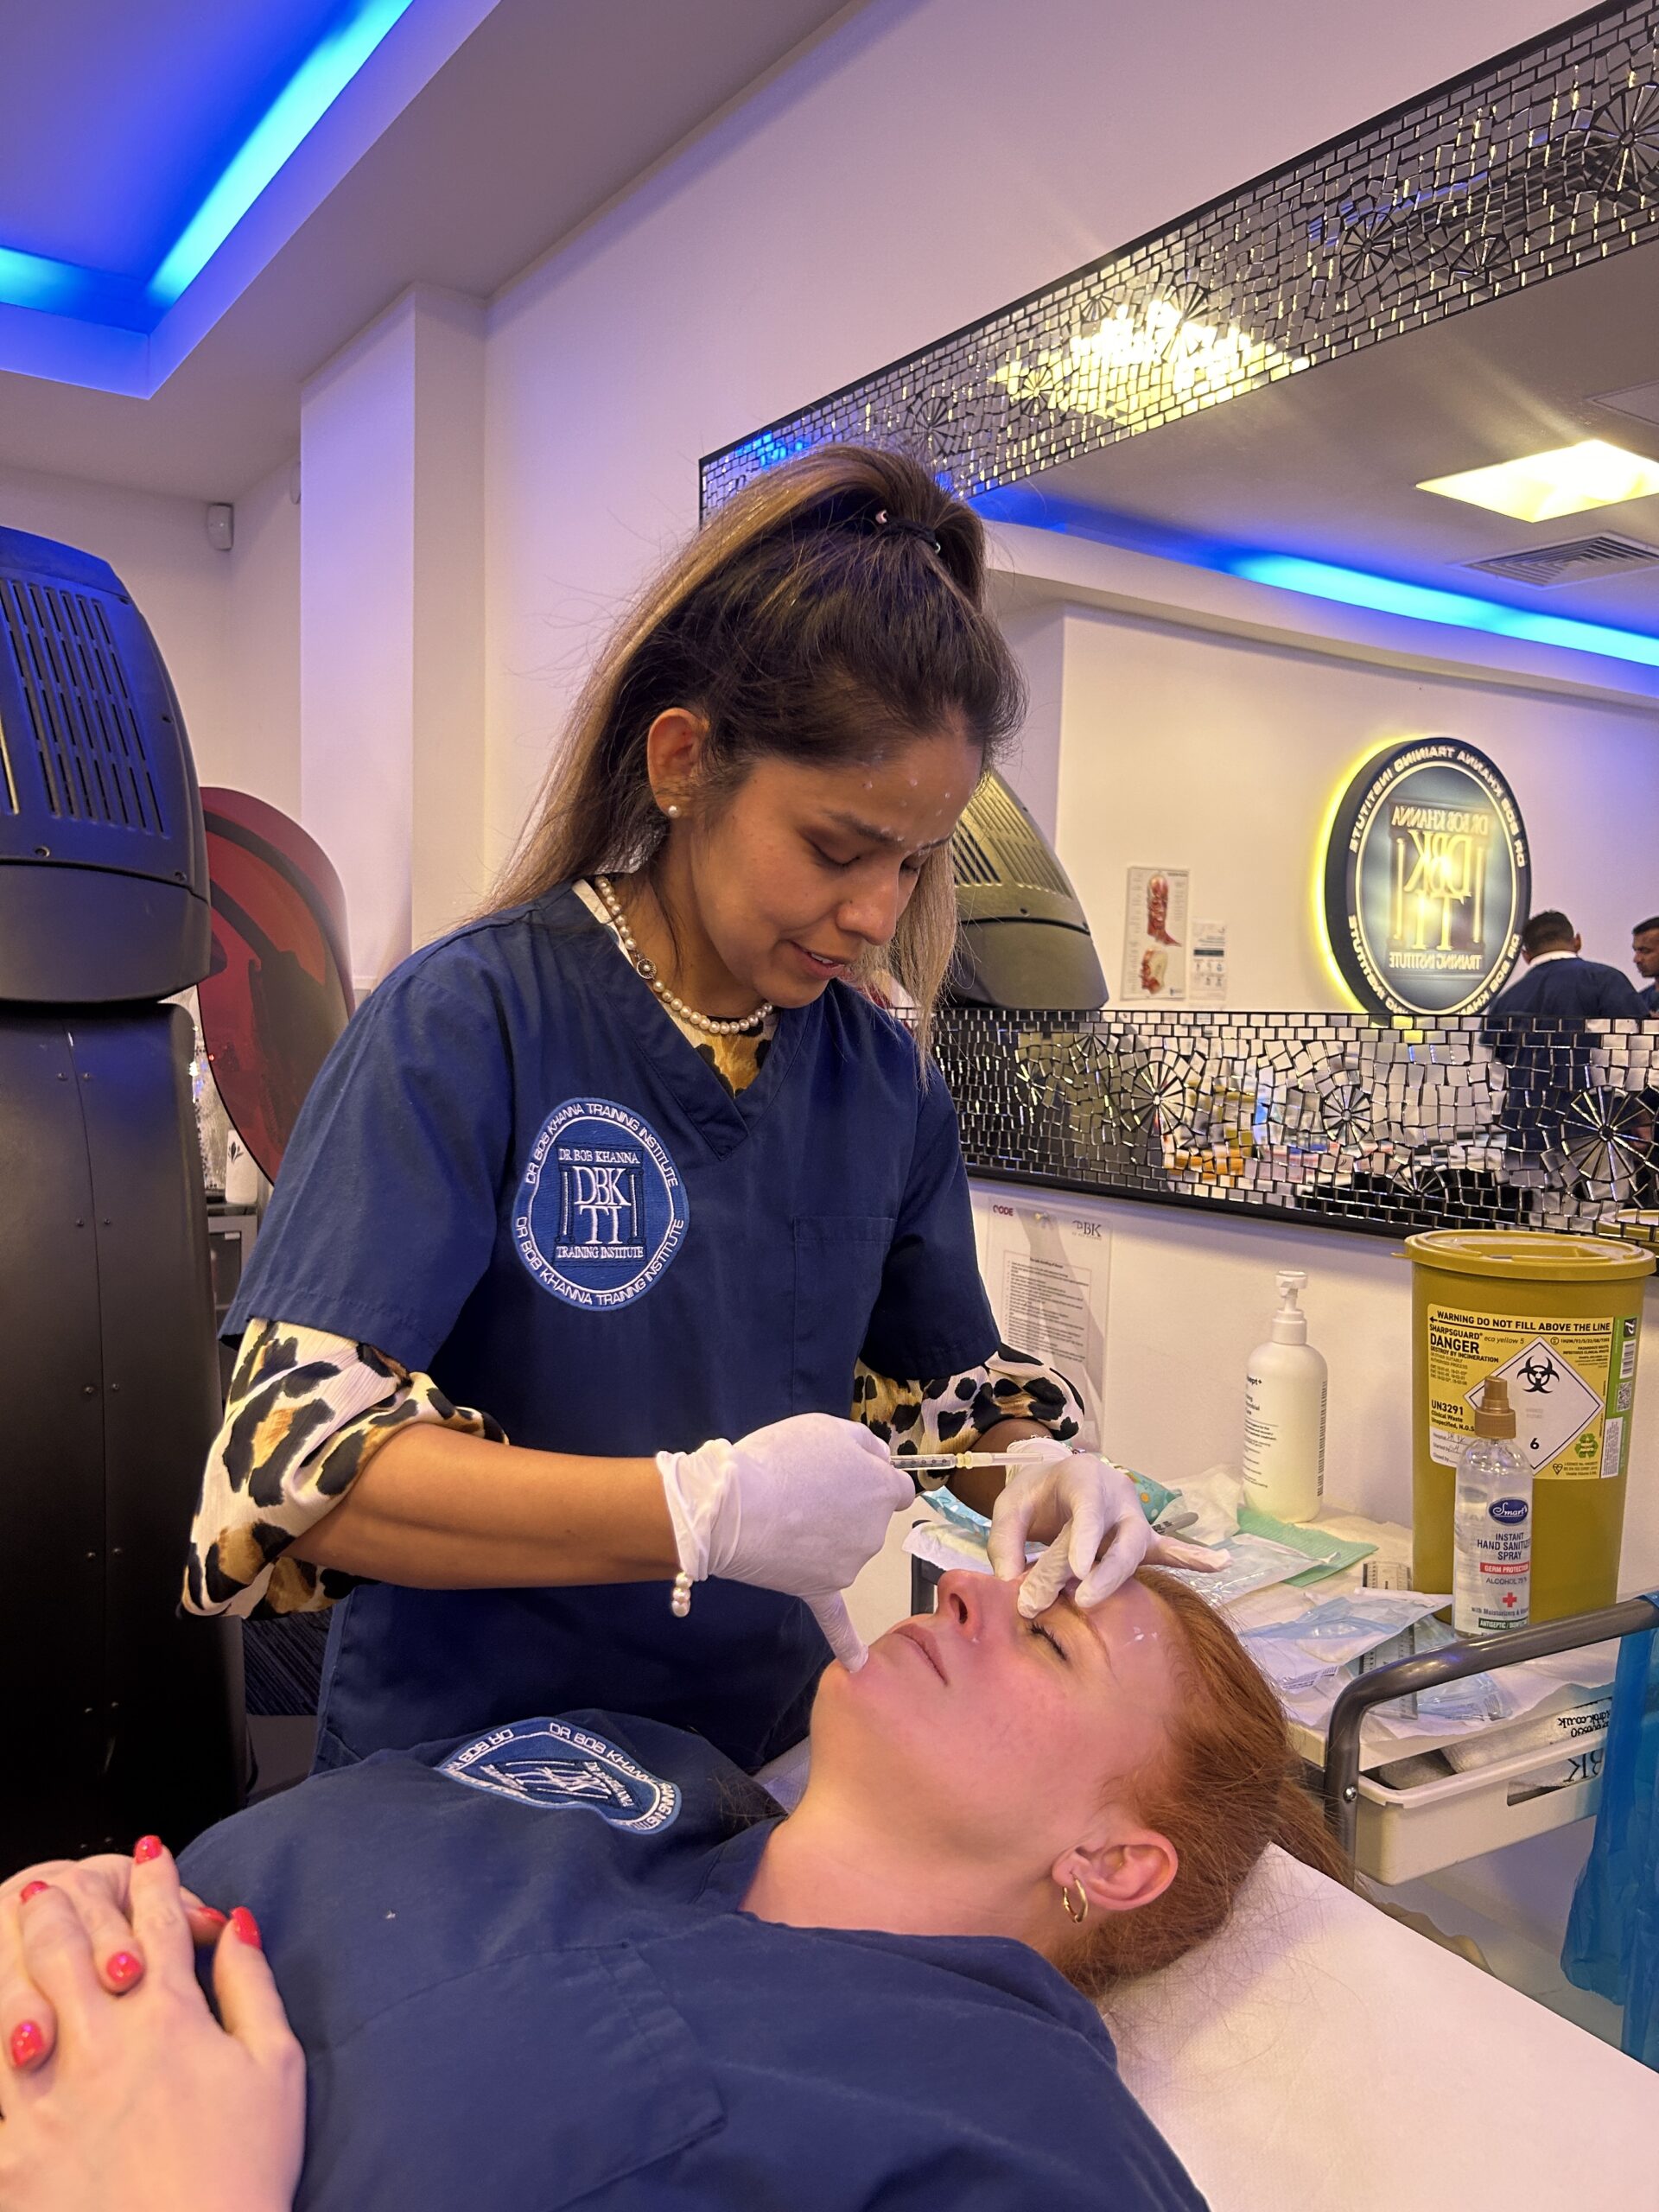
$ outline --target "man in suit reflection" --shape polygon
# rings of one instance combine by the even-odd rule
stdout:
[[[1591,1196],[1618,1196],[1607,1160],[1606,1127],[1616,1132],[1611,1153],[1623,1158],[1625,1147],[1645,1147],[1652,1129],[1643,1103],[1628,1094],[1592,1088],[1592,1020],[1643,1020],[1649,1011],[1624,975],[1609,965],[1583,958],[1581,938],[1563,912],[1548,909],[1532,917],[1522,932],[1522,973],[1491,1003],[1482,1039],[1507,1071],[1506,1096],[1500,1119],[1512,1163],[1523,1180],[1554,1179],[1566,1166],[1576,1167],[1586,1141],[1599,1151],[1590,1170]]]
[[[1632,931],[1632,962],[1644,984],[1637,993],[1649,1019],[1659,1014],[1659,915],[1637,924]]]

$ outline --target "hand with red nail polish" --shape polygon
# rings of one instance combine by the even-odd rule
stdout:
[[[29,2049],[40,2038],[40,2054],[30,2063],[37,2066],[55,2047],[58,2023],[53,2005],[29,1977],[22,1959],[22,1923],[53,1891],[66,1895],[87,1935],[104,1986],[114,1995],[137,1991],[144,1980],[148,1954],[135,1933],[130,1913],[131,1880],[140,1868],[172,1863],[160,1839],[145,1835],[136,1843],[132,1855],[99,1854],[77,1862],[56,1861],[26,1869],[0,1886],[0,2051],[10,2051],[14,2033],[29,2028]],[[190,1892],[181,1896],[195,1944],[212,1943],[226,1923],[225,1914],[207,1908]]]
[[[192,1920],[171,1855],[163,1851],[127,1860],[130,1943],[106,1955],[95,1947],[84,1911],[87,1883],[74,1895],[60,1866],[22,1912],[11,1897],[23,1973],[50,2009],[58,2036],[52,2050],[37,2014],[16,2021],[7,2045],[10,2071],[0,2070],[0,2204],[8,2212],[165,2212],[211,2201],[214,2212],[290,2212],[304,2145],[304,2057],[287,2023],[252,1911],[238,1905],[222,1926],[213,1961],[217,2018],[195,1980]]]

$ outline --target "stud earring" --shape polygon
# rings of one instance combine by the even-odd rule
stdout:
[[[680,811],[679,807],[674,804],[668,804],[664,810],[668,818],[677,818]]]

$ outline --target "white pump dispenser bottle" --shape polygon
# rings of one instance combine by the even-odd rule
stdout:
[[[1307,1342],[1306,1318],[1296,1301],[1307,1280],[1305,1270],[1285,1269],[1276,1275],[1281,1303],[1271,1323],[1270,1340],[1250,1353],[1247,1371],[1243,1471],[1247,1502],[1265,1515],[1289,1522],[1304,1522],[1317,1516],[1323,1494],[1325,1420],[1328,1373],[1325,1358]]]

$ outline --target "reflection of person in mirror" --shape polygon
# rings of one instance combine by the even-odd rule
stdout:
[[[1160,873],[1148,878],[1147,888],[1147,936],[1156,944],[1166,946],[1179,943],[1167,933],[1166,925],[1170,893],[1169,880]],[[1143,987],[1160,988],[1162,977],[1159,985]]]
[[[1164,950],[1149,946],[1142,953],[1140,975],[1141,989],[1151,995],[1160,992],[1166,988],[1168,956]]]

